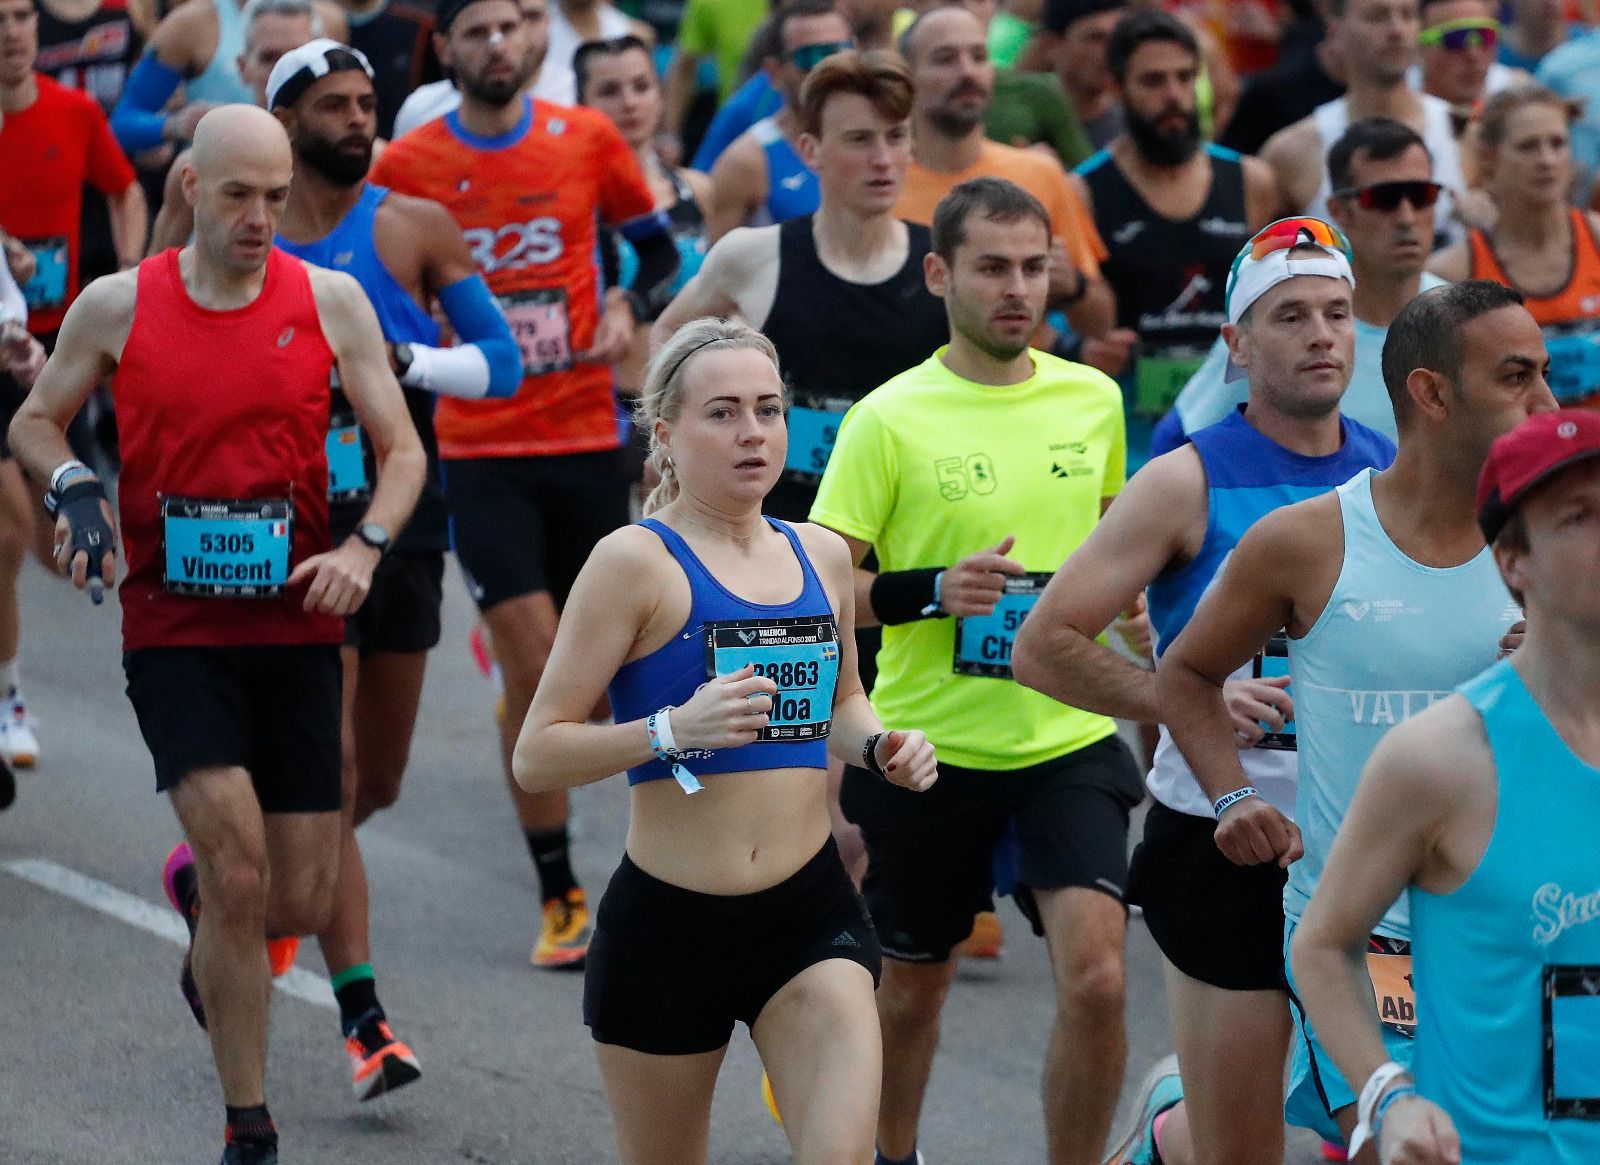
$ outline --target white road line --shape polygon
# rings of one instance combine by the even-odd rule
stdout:
[[[185,924],[168,905],[158,906],[109,884],[48,860],[40,859],[21,859],[0,864],[1,868],[17,877],[186,948],[190,939]],[[297,967],[292,968],[273,982],[279,991],[313,1005],[332,1010],[337,1008],[328,979]]]

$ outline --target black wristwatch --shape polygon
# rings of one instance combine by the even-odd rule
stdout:
[[[411,344],[403,342],[392,344],[392,348],[396,379],[403,383],[414,361],[414,352]]]
[[[382,555],[386,554],[391,545],[391,539],[387,531],[379,524],[372,522],[364,522],[355,529],[354,535],[359,541],[376,550]]]

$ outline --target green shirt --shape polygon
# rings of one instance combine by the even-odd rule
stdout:
[[[765,0],[687,0],[678,33],[678,51],[697,56],[713,56],[717,66],[720,101],[726,101],[738,85],[738,72],[742,57],[751,38],[768,13]]]
[[[1058,78],[1053,74],[1026,73],[1004,69],[996,71],[992,98],[986,119],[985,132],[990,139],[1008,145],[1046,144],[1052,148],[1066,169],[1071,170],[1094,153],[1094,149],[1069,102]]]
[[[1015,535],[1011,556],[1030,572],[1051,573],[1082,543],[1099,520],[1103,501],[1120,492],[1125,476],[1125,433],[1121,391],[1113,380],[1096,370],[1032,350],[1035,375],[1016,385],[986,386],[960,378],[945,368],[943,349],[854,404],[843,420],[810,519],[874,547],[883,572],[946,566]],[[887,727],[923,730],[950,764],[979,770],[1010,771],[1055,759],[1113,734],[1112,720],[1063,705],[1008,678],[956,673],[956,619],[944,617],[885,627],[872,703]]]

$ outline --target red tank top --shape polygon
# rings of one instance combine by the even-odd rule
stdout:
[[[285,592],[278,586],[294,564],[329,548],[326,435],[333,354],[323,334],[308,274],[301,262],[274,248],[269,254],[263,286],[254,302],[233,312],[203,309],[189,297],[180,275],[177,249],[169,249],[140,263],[133,323],[112,384],[124,463],[120,479],[119,509],[129,571],[120,588],[125,651],[146,647],[337,643],[342,641],[343,621],[303,611],[304,586]]]

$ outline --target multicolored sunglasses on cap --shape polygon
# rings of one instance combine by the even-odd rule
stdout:
[[[1461,52],[1477,49],[1495,49],[1503,26],[1495,19],[1468,17],[1445,22],[1423,30],[1418,38],[1421,45],[1438,46],[1450,52]]]
[[[1250,239],[1235,261],[1235,265],[1247,255],[1259,261],[1277,250],[1288,250],[1300,245],[1313,244],[1341,251],[1348,260],[1352,257],[1352,249],[1345,235],[1330,223],[1313,217],[1304,216],[1281,219],[1269,224]]]
[[[846,40],[803,46],[788,53],[788,58],[799,72],[808,73],[825,59],[840,52],[855,48],[853,41]]]

